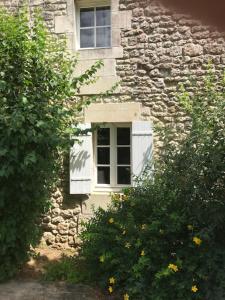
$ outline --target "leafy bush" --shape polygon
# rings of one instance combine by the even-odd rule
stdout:
[[[77,60],[66,51],[65,41],[54,39],[47,31],[38,12],[31,23],[26,9],[13,15],[1,10],[0,15],[0,188],[0,281],[13,275],[18,268],[27,258],[27,254],[31,244],[35,244],[39,238],[37,223],[41,215],[48,207],[49,192],[55,181],[60,167],[60,155],[69,148],[70,134],[75,134],[77,128],[71,129],[71,125],[76,124],[75,119],[78,110],[82,108],[83,103],[76,102],[74,106],[67,101],[76,94],[78,90],[83,84],[87,84],[93,80],[96,72],[101,65],[101,61],[95,64],[80,77],[73,75]]]
[[[165,150],[162,154],[159,161],[155,163],[155,172],[154,179],[144,178],[137,188],[124,190],[124,195],[113,195],[112,204],[107,210],[100,209],[95,212],[94,216],[86,225],[82,235],[83,243],[80,254],[85,259],[87,279],[96,282],[110,293],[117,292],[123,299],[160,300],[225,299],[225,242],[224,238],[225,226],[225,124],[225,82],[223,77],[219,79],[210,71],[208,76],[204,79],[202,87],[197,89],[193,95],[183,91],[179,100],[191,118],[191,129],[176,147],[170,135],[165,137]]]

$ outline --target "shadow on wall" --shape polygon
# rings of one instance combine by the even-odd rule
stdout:
[[[90,160],[90,155],[87,151],[83,150],[81,151],[80,151],[76,154],[71,156],[70,161],[70,168],[72,165],[72,171],[77,171],[75,170],[80,171],[83,167],[84,169],[85,163],[86,163],[89,158]]]
[[[142,169],[141,172],[142,174],[146,169],[146,167],[152,167],[153,157],[153,144],[150,144],[152,145],[148,147],[146,152],[143,155]]]
[[[139,184],[140,183],[142,179],[146,179],[152,177],[154,168],[153,161],[153,144],[151,144],[147,149],[144,153],[143,151],[142,158],[140,155],[140,159],[134,167],[134,174],[140,174],[138,175],[133,175],[134,179],[134,184],[135,186]]]

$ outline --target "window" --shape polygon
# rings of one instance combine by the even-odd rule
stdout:
[[[117,124],[117,125],[109,124],[111,125],[101,127],[97,129],[95,136],[95,159],[96,165],[96,186],[103,186],[110,185],[110,187],[124,186],[131,185],[131,131],[130,126]]]
[[[91,127],[96,129],[96,123],[89,123],[79,124],[79,127],[82,131],[78,138],[80,143],[75,142],[71,149],[70,156],[70,194],[82,194],[116,192],[120,191],[123,187],[135,185],[135,179],[139,177],[152,160],[153,146],[153,134],[151,121],[134,121],[130,123],[109,123],[99,124],[97,130],[91,131]]]
[[[110,6],[100,6],[96,7],[90,7],[80,8],[79,12],[80,16],[79,37],[80,35],[80,48],[106,48],[111,47],[111,11]]]

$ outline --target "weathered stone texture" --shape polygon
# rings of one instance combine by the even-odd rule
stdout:
[[[224,35],[207,26],[203,25],[196,21],[185,15],[178,14],[162,6],[156,1],[120,0],[120,10],[132,10],[132,19],[131,28],[126,30],[124,28],[121,33],[121,42],[123,46],[124,53],[123,58],[117,60],[117,74],[121,79],[122,93],[130,96],[132,101],[136,101],[141,102],[144,106],[150,108],[145,112],[144,117],[152,119],[156,123],[166,124],[170,122],[176,117],[181,122],[177,126],[183,127],[188,120],[178,105],[175,95],[178,89],[179,83],[185,83],[188,89],[193,89],[189,85],[190,76],[194,81],[200,81],[202,76],[206,74],[207,66],[210,60],[214,65],[217,70],[224,69],[225,51]]]
[[[89,216],[84,216],[81,211],[82,205],[81,201],[75,201],[71,199],[65,204],[65,194],[66,186],[64,190],[57,189],[52,195],[52,205],[47,215],[43,217],[42,222],[42,227],[44,231],[41,243],[51,247],[60,249],[74,247],[79,245],[79,239],[78,235],[82,226],[82,220],[84,220]]]

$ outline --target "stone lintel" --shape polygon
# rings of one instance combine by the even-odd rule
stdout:
[[[106,103],[92,104],[86,109],[85,110],[85,122],[97,123],[112,122],[131,122],[136,120],[140,120],[141,116],[141,104],[139,103],[134,103],[130,102],[128,103]]]

